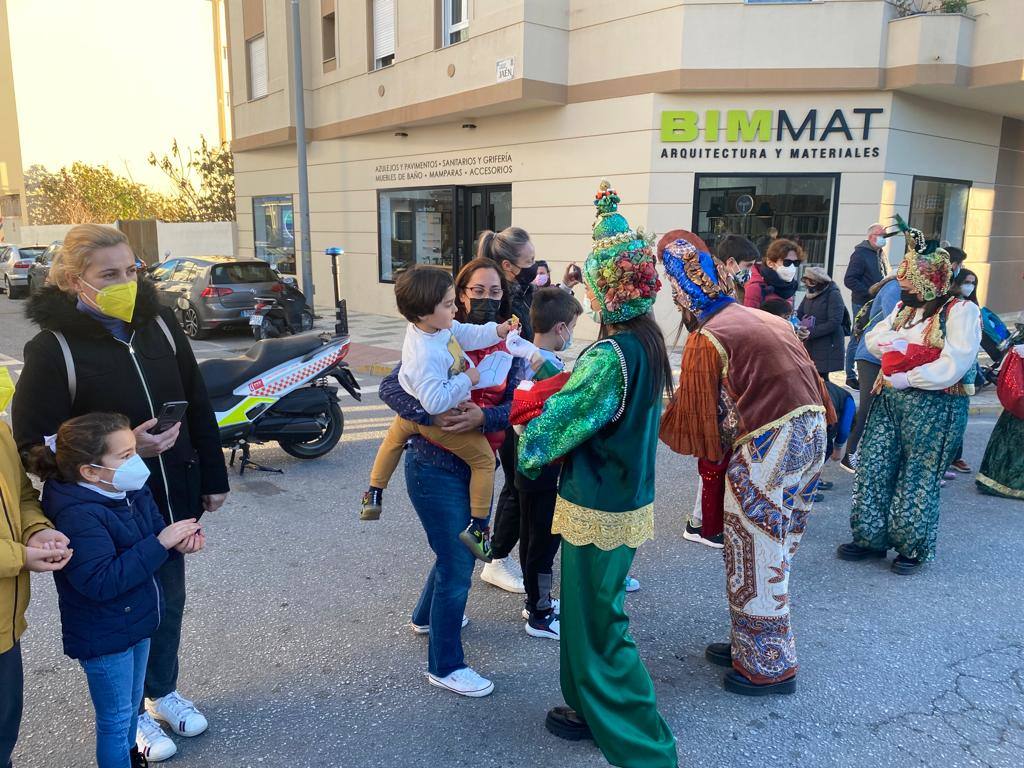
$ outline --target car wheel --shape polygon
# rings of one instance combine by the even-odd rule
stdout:
[[[180,323],[185,334],[192,340],[200,340],[206,338],[209,334],[207,330],[203,329],[199,315],[194,306],[190,304],[181,314],[181,319]]]

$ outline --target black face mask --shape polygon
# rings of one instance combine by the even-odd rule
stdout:
[[[470,309],[467,315],[467,322],[474,324],[483,324],[489,322],[496,322],[498,312],[500,307],[500,300],[487,298],[470,298]]]
[[[520,285],[525,286],[530,285],[537,275],[539,268],[539,266],[535,263],[529,267],[521,268],[515,279]]]
[[[906,306],[917,308],[923,306],[927,302],[915,293],[904,290],[901,290],[900,295],[901,302]]]

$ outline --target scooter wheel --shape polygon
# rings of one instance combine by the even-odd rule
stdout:
[[[344,427],[344,418],[340,407],[337,402],[331,402],[327,412],[328,422],[320,437],[310,441],[300,442],[286,442],[278,441],[281,448],[291,456],[301,459],[315,459],[323,456],[330,452],[338,443],[343,433]]]

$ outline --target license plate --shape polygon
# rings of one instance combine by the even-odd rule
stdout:
[[[249,318],[249,326],[261,326],[263,322],[263,317],[260,315],[255,315]]]
[[[244,310],[240,313],[242,318],[252,318],[255,312],[255,309],[250,309],[248,310]]]

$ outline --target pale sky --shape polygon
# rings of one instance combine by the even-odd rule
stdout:
[[[5,0],[8,12],[23,168],[39,162],[52,170],[79,160],[94,164],[105,164],[118,173],[129,171],[135,180],[166,190],[163,174],[146,163],[149,152],[167,153],[174,137],[184,146],[197,146],[201,134],[214,144],[218,139],[217,114],[212,43],[212,14],[210,0]]]

